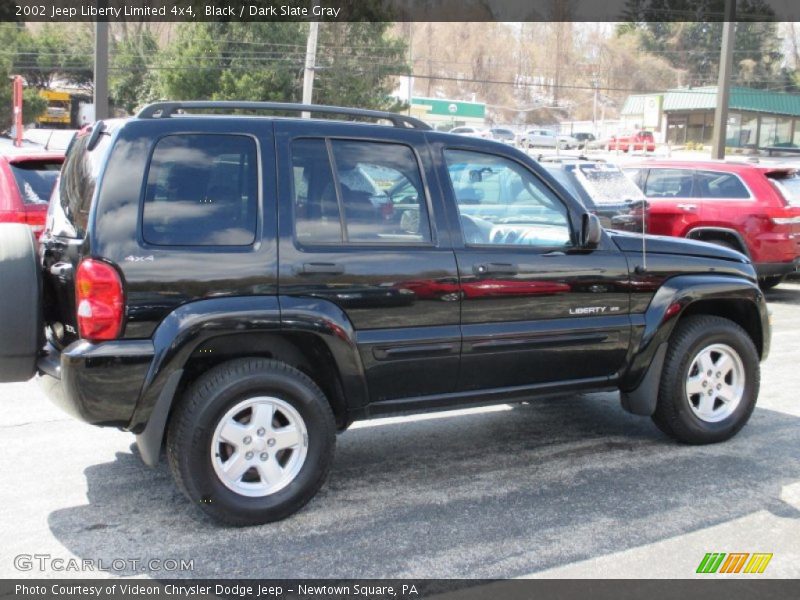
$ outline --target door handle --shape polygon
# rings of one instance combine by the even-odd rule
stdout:
[[[342,274],[345,272],[344,266],[333,263],[323,263],[305,263],[298,269],[298,273],[302,275],[319,274],[337,275]]]
[[[509,263],[493,263],[483,263],[474,265],[473,270],[476,275],[497,274],[516,274],[520,271],[518,265]]]
[[[676,205],[680,209],[688,212],[692,212],[696,210],[697,208],[698,207],[694,204],[680,203]]]

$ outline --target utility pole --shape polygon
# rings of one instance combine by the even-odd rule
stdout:
[[[93,95],[95,116],[95,120],[105,119],[109,117],[108,94],[108,22],[97,20],[95,24],[94,81],[94,90]]]
[[[712,159],[725,159],[726,133],[730,92],[730,80],[735,42],[735,12],[736,0],[726,0],[725,5],[724,19],[722,37],[716,107],[714,121],[714,132],[712,150]]]
[[[303,104],[312,104],[314,78],[316,57],[319,22],[310,22],[309,35],[308,33],[303,86],[303,95],[302,100]],[[303,111],[302,118],[310,118],[310,113]]]

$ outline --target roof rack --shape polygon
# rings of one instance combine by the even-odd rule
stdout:
[[[168,118],[185,109],[252,110],[321,113],[335,115],[363,117],[388,120],[396,127],[429,130],[430,126],[418,119],[404,115],[383,111],[323,105],[249,101],[170,101],[150,104],[141,109],[136,117],[141,119],[160,118]]]

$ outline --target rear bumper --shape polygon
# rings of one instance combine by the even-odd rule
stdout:
[[[151,340],[123,340],[98,344],[81,341],[75,342],[60,352],[50,344],[45,347],[37,365],[40,386],[52,402],[76,418],[94,425],[103,426],[128,427],[154,355],[154,348]]]
[[[800,256],[791,261],[782,262],[755,263],[754,266],[759,278],[788,275],[800,269]]]

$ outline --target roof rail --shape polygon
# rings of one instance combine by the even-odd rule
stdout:
[[[249,101],[169,101],[150,104],[141,109],[136,118],[144,119],[172,117],[177,111],[189,109],[244,110],[256,110],[319,113],[348,116],[363,117],[388,120],[396,127],[430,130],[430,126],[418,119],[404,115],[383,111],[323,105]]]

